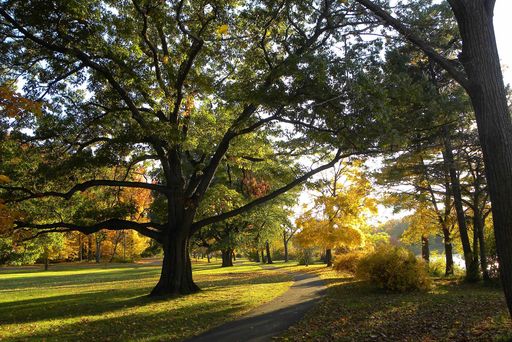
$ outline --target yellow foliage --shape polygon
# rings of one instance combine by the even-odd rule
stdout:
[[[0,201],[0,235],[12,231],[13,225],[15,220],[19,219],[21,217],[21,213],[18,212],[10,209],[5,204]]]
[[[296,224],[301,230],[296,236],[296,242],[303,247],[320,247],[325,248],[346,247],[351,248],[363,246],[365,242],[365,236],[363,232],[367,226],[366,220],[368,215],[375,213],[377,209],[375,200],[369,196],[372,189],[370,181],[359,170],[358,165],[350,169],[345,176],[349,183],[348,185],[336,184],[336,190],[333,196],[324,195],[317,197],[313,208],[307,211],[296,220]]]
[[[12,90],[10,86],[3,84],[5,85],[0,85],[0,113],[4,116],[15,118],[20,116],[25,112],[30,112],[38,116],[42,114],[42,103],[30,100],[23,97],[18,94]]]
[[[8,176],[4,175],[1,175],[0,173],[0,184],[4,184],[12,182],[11,181],[11,180]]]
[[[220,36],[226,35],[228,33],[229,27],[227,24],[223,24],[217,28],[216,33]]]
[[[349,273],[354,274],[356,273],[357,267],[360,261],[366,254],[364,251],[357,250],[355,251],[348,251],[350,252],[340,254],[336,256],[333,263],[334,267],[333,268],[338,272],[345,272]]]
[[[401,292],[416,290],[428,290],[431,286],[431,281],[428,275],[427,268],[423,260],[419,260],[413,253],[404,248],[387,245],[377,247],[376,251],[363,257],[357,265],[356,276],[361,279],[368,280],[372,283],[385,290]]]

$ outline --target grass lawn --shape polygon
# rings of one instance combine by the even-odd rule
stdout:
[[[0,340],[97,341],[159,341],[180,340],[205,331],[212,327],[233,319],[285,292],[291,284],[291,276],[283,272],[264,270],[255,263],[243,262],[229,268],[220,268],[219,264],[194,263],[194,279],[203,290],[196,294],[163,300],[155,300],[146,296],[157,282],[160,270],[160,266],[143,266],[130,264],[110,266],[81,266],[57,267],[47,272],[30,270],[0,270]]]
[[[323,268],[314,267],[309,270],[317,273],[328,283],[327,297],[299,323],[288,330],[281,340],[290,341],[491,341],[495,340],[508,341],[512,340],[512,326],[501,289],[481,284],[461,284],[456,280],[436,279],[434,289],[427,293],[418,292],[403,294],[386,293],[375,289],[368,284]]]

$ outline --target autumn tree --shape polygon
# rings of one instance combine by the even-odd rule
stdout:
[[[332,266],[332,249],[336,247],[356,247],[364,244],[364,232],[367,224],[366,220],[368,215],[376,211],[375,200],[369,196],[373,186],[357,166],[335,168],[335,180],[329,183],[327,193],[315,198],[313,207],[305,212],[295,221],[300,230],[294,238],[302,247],[323,247],[326,251],[326,266]]]

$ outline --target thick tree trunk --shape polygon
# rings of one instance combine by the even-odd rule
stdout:
[[[421,238],[422,253],[422,257],[424,261],[428,264],[430,260],[429,240],[428,237],[428,236],[423,235]]]
[[[463,250],[466,269],[466,274],[465,279],[468,281],[476,281],[479,279],[478,262],[475,263],[475,258],[472,250],[467,227],[465,214],[462,202],[461,188],[454,161],[453,150],[451,143],[451,139],[449,135],[448,129],[445,125],[443,138],[444,148],[444,156],[445,164],[448,168],[450,179],[450,184],[453,196],[461,242]]]
[[[228,249],[221,250],[222,258],[222,267],[228,267],[233,266],[232,257],[232,249],[228,248]]]
[[[325,256],[325,262],[327,266],[328,267],[332,267],[332,249],[328,248],[330,249],[326,249]]]
[[[454,274],[453,261],[453,249],[451,235],[449,230],[445,225],[443,228],[444,245],[445,253],[445,264],[446,262],[445,271],[445,276],[449,276]]]
[[[284,231],[283,234],[284,253],[284,261],[285,263],[289,261],[288,252],[288,241],[286,233],[286,231]]]
[[[449,0],[456,17],[463,42],[463,47],[460,59],[463,64],[469,80],[468,92],[475,112],[478,130],[484,158],[486,173],[492,208],[497,251],[500,265],[500,271],[502,283],[510,313],[512,313],[512,247],[512,210],[510,210],[510,200],[512,196],[512,121],[507,104],[507,100],[493,26],[493,18],[494,0]]]
[[[160,280],[150,294],[150,296],[166,296],[180,294],[187,294],[199,291],[199,289],[192,279],[192,270],[189,252],[189,244],[188,237],[177,234],[174,236],[165,236],[162,246],[164,255]]]
[[[266,246],[267,260],[267,264],[273,264],[273,262],[271,256],[269,243],[270,242],[266,241]]]

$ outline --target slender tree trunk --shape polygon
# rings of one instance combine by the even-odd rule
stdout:
[[[230,248],[226,248],[228,249],[221,250],[222,258],[222,267],[228,267],[233,266],[232,257],[232,249]]]
[[[115,256],[117,248],[119,244],[119,240],[121,239],[121,235],[120,234],[116,234],[116,236],[114,242],[113,252],[111,257],[109,261],[109,263],[113,263],[112,262]]]
[[[83,258],[83,246],[82,237],[81,233],[78,233],[78,260],[81,262]]]
[[[460,236],[463,249],[466,271],[466,275],[465,279],[468,281],[476,281],[479,279],[478,262],[475,263],[475,258],[472,250],[467,228],[466,219],[462,202],[462,198],[460,184],[453,155],[453,151],[451,143],[451,139],[449,135],[448,129],[445,125],[443,138],[444,146],[444,154],[445,163],[449,170],[451,188],[453,196]]]
[[[207,262],[210,263],[211,263],[211,259],[209,251],[206,255],[207,257]]]
[[[477,233],[478,242],[479,246],[480,258],[480,264],[482,275],[483,281],[489,281],[490,279],[488,267],[486,251],[484,233],[484,223],[480,212],[479,215],[475,215],[474,220],[474,226]]]
[[[288,243],[286,231],[283,231],[283,235],[284,253],[284,261],[285,263],[289,261],[288,252]]]
[[[187,236],[183,236],[183,230],[180,235],[177,233],[172,236],[165,236],[162,246],[164,254],[161,275],[159,281],[149,296],[164,296],[180,294],[187,294],[199,291],[199,289],[192,279],[192,270],[189,252],[189,241]],[[172,229],[169,231],[176,231]]]
[[[264,251],[262,248],[261,253],[261,262],[264,263],[266,262],[265,255],[264,256]]]
[[[88,243],[87,256],[87,260],[90,261],[93,259],[93,255],[92,253],[93,249],[92,246],[93,246],[92,235],[90,234],[86,237],[88,237]]]
[[[270,248],[268,240],[267,239],[266,244],[267,261],[267,264],[273,264],[272,258],[271,257]]]
[[[44,270],[47,271],[49,270],[49,252],[45,247],[45,251],[44,258],[45,258],[44,265]]]
[[[97,235],[96,237],[96,244],[95,259],[96,263],[100,263],[101,261],[101,240]]]
[[[232,250],[232,255],[233,261],[236,261],[236,255],[234,250]]]
[[[446,263],[445,270],[445,276],[449,276],[454,274],[454,270],[453,265],[454,265],[453,258],[453,249],[451,235],[449,229],[444,224],[443,229],[444,244],[445,254],[445,259]]]
[[[429,237],[428,239],[428,236],[422,235],[421,239],[422,253],[422,257],[424,261],[428,264],[430,260]]]
[[[332,249],[328,248],[330,249],[326,249],[325,254],[325,262],[327,266],[328,267],[332,267]]]

